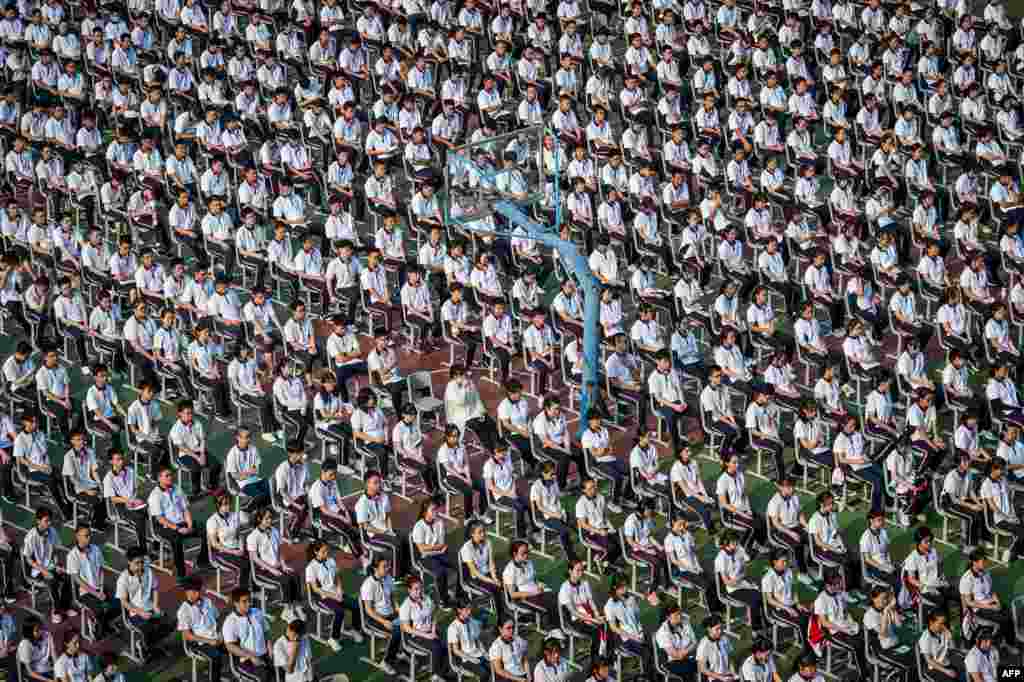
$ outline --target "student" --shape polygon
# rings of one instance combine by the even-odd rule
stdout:
[[[302,620],[297,619],[289,622],[283,635],[276,640],[272,648],[273,658],[273,665],[284,672],[284,682],[308,682],[315,679],[310,640],[306,633],[306,623]]]
[[[264,580],[276,584],[280,589],[285,606],[281,617],[287,622],[305,619],[305,614],[301,604],[301,593],[298,576],[283,560],[280,553],[281,539],[279,532],[275,525],[275,517],[272,509],[264,508],[255,515],[256,525],[246,538],[246,549],[254,574]]]
[[[224,646],[229,653],[238,659],[237,665],[244,669],[249,675],[262,678],[263,682],[272,682],[274,678],[271,656],[268,650],[266,637],[269,633],[266,628],[264,611],[251,606],[251,593],[246,587],[238,587],[230,593],[233,609],[224,620],[221,631]]]
[[[308,562],[305,572],[305,582],[313,600],[318,607],[332,612],[333,618],[330,638],[327,643],[333,651],[341,650],[340,638],[343,634],[358,644],[364,640],[360,631],[362,627],[358,603],[352,597],[344,595],[343,576],[338,569],[335,559],[330,556],[329,546],[321,540],[314,540],[308,547]],[[344,626],[346,612],[350,614],[352,627],[346,630]]]

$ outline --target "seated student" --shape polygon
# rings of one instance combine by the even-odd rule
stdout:
[[[305,571],[305,583],[317,605],[333,613],[331,632],[330,638],[327,643],[333,651],[341,650],[340,638],[343,634],[358,644],[363,641],[358,603],[351,597],[345,595],[342,574],[338,569],[335,559],[330,556],[330,546],[322,540],[315,540],[310,543],[307,554],[308,562]],[[352,628],[344,629],[346,611],[350,615]]]
[[[171,544],[176,573],[180,581],[187,576],[184,553],[184,542],[188,539],[200,537],[200,549],[196,565],[197,569],[208,565],[208,556],[206,546],[206,534],[196,530],[186,496],[174,485],[173,473],[170,468],[161,468],[158,477],[158,486],[153,489],[148,498],[148,510],[155,533]]]
[[[957,682],[967,682],[969,678],[966,673],[963,655],[955,648],[952,634],[947,626],[948,614],[940,608],[936,608],[928,612],[927,625],[918,640],[917,647],[927,671],[933,674],[937,672]]]
[[[662,666],[673,676],[685,680],[691,680],[696,679],[697,667],[694,654],[696,649],[697,642],[689,616],[676,604],[669,604],[665,609],[665,620],[655,633],[655,645],[661,649]]]
[[[433,461],[426,458],[423,451],[423,434],[420,428],[417,408],[411,403],[407,403],[402,407],[400,419],[393,428],[391,436],[391,442],[396,456],[401,467],[417,472],[423,481],[428,495],[434,495],[438,492],[437,471]]]
[[[234,504],[232,496],[224,494],[214,499],[216,512],[207,519],[205,529],[211,561],[216,557],[220,563],[232,566],[239,573],[239,585],[249,585],[252,563],[245,551],[242,540],[239,536],[241,524],[240,514],[231,511]]]
[[[166,438],[160,431],[160,425],[162,414],[159,401],[155,400],[156,392],[155,384],[145,379],[139,385],[138,398],[129,405],[126,418],[127,426],[139,449],[147,455],[147,465],[150,470],[162,465],[168,465],[167,454]]]
[[[203,473],[207,475],[206,482],[215,488],[220,476],[221,466],[208,451],[204,426],[194,419],[194,408],[192,400],[181,400],[177,407],[177,419],[170,432],[169,439],[175,452],[178,465],[186,469],[192,478],[192,488],[195,493],[202,490]]]
[[[160,607],[160,592],[158,582],[151,567],[147,563],[146,551],[141,547],[129,549],[126,555],[128,566],[119,576],[116,584],[115,595],[118,601],[124,606],[131,625],[143,633],[143,656],[145,660],[152,660],[161,653],[156,645],[173,630],[165,617],[165,613]]]
[[[406,574],[408,567],[408,544],[404,535],[395,532],[391,522],[391,504],[389,495],[382,490],[381,474],[369,470],[364,477],[364,493],[357,501],[355,507],[356,521],[367,539],[367,549],[373,552],[390,552],[392,559],[392,565],[398,577]]]
[[[914,533],[914,547],[904,560],[900,571],[901,581],[901,588],[898,595],[901,609],[918,605],[920,599],[925,599],[926,604],[936,605],[948,611],[958,601],[955,588],[951,585],[942,571],[942,563],[939,555],[932,545],[933,533],[927,526],[919,526]]]
[[[295,440],[300,442],[304,441],[311,422],[312,412],[306,389],[307,385],[302,376],[303,371],[301,366],[285,358],[276,367],[274,380],[272,386],[273,399],[278,407],[283,427],[291,426],[296,429]],[[280,435],[291,437],[287,429]]]
[[[725,455],[722,464],[723,471],[716,484],[716,495],[725,520],[747,529],[743,539],[743,543],[748,552],[756,554],[766,545],[766,527],[763,517],[754,510],[746,493],[745,476],[740,467],[738,454]]]
[[[504,621],[500,621],[498,629],[498,636],[492,643],[488,651],[488,656],[494,680],[507,680],[511,682],[521,682],[529,679],[528,650],[528,643],[516,633],[514,621],[507,617]]]
[[[259,472],[261,460],[258,450],[251,444],[251,432],[247,427],[236,429],[235,444],[228,452],[225,461],[225,476],[230,476],[236,483],[242,494],[250,499],[249,504],[244,511],[266,507],[270,505],[270,496],[269,483],[265,478],[261,477]]]
[[[824,491],[818,494],[816,501],[816,509],[807,524],[807,532],[815,554],[838,566],[844,578],[844,589],[853,590],[859,583],[860,573],[856,554],[848,549],[838,524],[838,515],[835,509],[835,498],[832,492]]]
[[[349,465],[353,451],[352,440],[351,417],[354,413],[353,406],[342,401],[337,388],[335,374],[328,369],[320,369],[316,374],[316,380],[319,384],[319,388],[315,390],[312,411],[317,436],[330,442],[330,453],[338,456],[343,467],[350,472],[354,472]]]
[[[647,642],[647,636],[640,618],[639,606],[635,597],[627,594],[629,586],[627,578],[619,573],[611,577],[611,585],[608,597],[603,610],[605,620],[614,637],[617,650],[623,650],[643,661],[644,669],[653,669],[653,663],[651,659],[651,650]]]
[[[469,429],[478,437],[485,450],[492,450],[497,439],[497,428],[482,399],[478,388],[465,368],[455,363],[449,370],[449,381],[446,386],[444,396],[445,412],[448,423],[456,426],[463,430]]]
[[[697,647],[696,654],[697,669],[699,677],[717,682],[734,682],[737,677],[731,656],[732,650],[731,640],[724,636],[722,616],[713,612],[702,621],[705,632]]]
[[[602,639],[607,637],[607,625],[606,620],[594,600],[590,583],[584,578],[585,562],[577,558],[567,565],[568,577],[559,588],[558,597],[558,606],[564,619],[572,624],[572,629],[588,635],[591,641],[590,657],[592,662],[598,658]]]
[[[597,559],[599,565],[604,570],[613,565],[621,558],[622,551],[617,531],[608,521],[606,511],[608,506],[604,497],[598,490],[596,479],[586,477],[583,481],[583,494],[578,498],[575,508],[576,525],[583,540],[603,549]]]
[[[977,548],[969,556],[968,569],[960,579],[958,588],[964,608],[965,633],[969,632],[967,625],[975,618],[982,618],[997,625],[999,629],[998,637],[1006,647],[1017,648],[1017,638],[1010,610],[1002,605],[999,595],[992,589],[992,578],[987,568],[987,556],[985,550]]]
[[[380,408],[376,397],[368,387],[360,390],[356,400],[356,408],[352,415],[350,422],[353,433],[353,443],[375,457],[385,477],[388,477],[391,448],[387,441],[386,430],[386,419],[384,413]],[[401,407],[395,407],[400,414]]]
[[[542,583],[538,583],[533,562],[529,558],[529,547],[525,541],[517,540],[510,544],[510,559],[502,573],[502,581],[511,601],[528,609],[540,617],[546,616],[552,627],[547,636],[562,639],[563,635],[557,625],[560,621],[558,612],[557,596]]]
[[[842,586],[843,578],[841,572],[829,570],[825,578],[825,588],[819,594],[814,603],[814,617],[809,628],[809,643],[818,655],[822,654],[822,645],[826,639],[834,646],[838,646],[855,656],[860,676],[869,674],[860,628],[847,611],[848,596]]]
[[[308,474],[305,458],[303,444],[296,442],[289,442],[286,447],[286,460],[280,463],[275,471],[275,489],[281,505],[293,518],[286,529],[285,542],[295,542],[305,523],[309,510],[308,497],[306,493],[306,481]]]
[[[468,601],[462,601],[455,608],[455,617],[449,625],[446,632],[446,640],[451,648],[451,655],[456,658],[458,666],[473,671],[481,680],[489,678],[490,670],[486,663],[487,651],[480,639],[482,627],[480,620],[472,618],[472,604]],[[505,622],[499,616],[498,623]]]
[[[34,482],[46,484],[51,495],[59,508],[64,518],[70,518],[74,515],[71,506],[64,493],[64,488],[59,477],[54,474],[49,458],[46,434],[38,430],[38,419],[33,411],[26,411],[22,418],[22,430],[15,438],[13,453],[14,459],[24,465],[30,479]]]
[[[870,591],[868,607],[863,615],[863,626],[867,633],[868,641],[868,648],[872,655],[890,666],[906,672],[915,666],[915,657],[912,651],[898,652],[899,638],[896,630],[904,622],[896,600],[888,587],[876,586]]]
[[[450,574],[453,568],[448,556],[448,547],[445,537],[446,533],[445,524],[440,515],[440,505],[437,500],[428,497],[421,504],[418,518],[412,530],[411,537],[413,545],[419,556],[419,564],[425,572],[433,577],[438,594],[438,601],[442,608],[451,609],[451,599],[448,588]]]
[[[93,369],[93,384],[88,390],[86,398],[85,409],[92,414],[92,427],[102,432],[116,436],[124,426],[126,415],[124,408],[120,404],[114,388],[108,383],[109,375],[109,370],[105,364],[97,364]]]
[[[516,476],[508,445],[502,441],[496,444],[493,450],[493,454],[484,462],[482,474],[483,482],[492,502],[499,502],[503,505],[510,505],[515,511],[516,537],[526,537],[528,527],[533,527],[530,511],[529,503],[526,497],[519,493],[516,486]]]
[[[447,644],[444,633],[438,633],[433,600],[425,592],[423,582],[417,575],[411,575],[405,581],[409,593],[399,609],[400,627],[408,640],[418,647],[431,651],[432,682],[440,682],[444,679],[442,675],[447,665]]]
[[[763,596],[755,584],[746,578],[746,567],[751,558],[747,551],[738,545],[738,536],[734,531],[728,530],[721,536],[718,553],[714,563],[715,575],[722,591],[730,598],[747,604],[753,631],[761,631],[764,626],[764,612],[762,606]]]
[[[225,652],[217,625],[219,617],[218,610],[209,597],[202,596],[203,586],[201,579],[197,577],[185,578],[184,585],[185,599],[180,606],[177,613],[177,629],[188,644],[191,650],[208,658],[210,662],[210,682],[219,682]]]
[[[723,371],[718,365],[711,365],[708,369],[708,383],[700,392],[700,408],[708,419],[709,428],[722,434],[723,440],[721,451],[723,455],[728,454],[735,450],[742,450],[746,445],[746,440],[742,425],[740,425],[733,414],[728,390],[723,384]]]
[[[502,596],[502,583],[498,576],[493,557],[494,553],[491,543],[487,538],[486,527],[481,523],[474,521],[467,526],[466,540],[459,551],[459,560],[463,566],[463,585],[485,592],[490,595],[491,603],[496,606],[497,621],[501,623],[505,611],[504,600]]]
[[[787,682],[824,682],[825,678],[817,670],[818,658],[810,652],[797,660],[794,666],[795,670]]]
[[[555,464],[547,460],[540,467],[541,476],[533,483],[530,489],[530,501],[533,517],[544,529],[553,531],[558,533],[561,546],[566,555],[570,560],[576,556],[571,536],[570,528],[566,521],[566,514],[561,502],[561,488],[556,479]]]
[[[499,430],[500,436],[517,451],[532,471],[537,465],[537,460],[532,451],[529,440],[530,426],[529,411],[530,407],[528,401],[523,399],[522,384],[514,379],[505,384],[506,397],[498,404],[497,417],[500,426]]]
[[[615,513],[621,513],[621,504],[626,485],[627,471],[615,456],[610,446],[610,438],[608,430],[602,425],[602,415],[597,411],[592,409],[587,412],[586,417],[588,426],[582,434],[581,445],[584,451],[588,452],[595,468],[605,476],[612,479],[613,497],[607,509]]]
[[[672,585],[669,589],[670,593],[677,593],[683,588],[675,583],[677,579],[683,579],[694,585],[703,592],[710,611],[714,613],[723,610],[714,581],[715,577],[704,570],[697,555],[695,539],[689,529],[689,521],[685,516],[679,515],[672,519],[668,532],[663,542],[668,571],[668,578]]]
[[[401,645],[400,623],[393,593],[394,589],[391,562],[387,557],[376,557],[372,563],[372,569],[364,580],[360,589],[360,597],[366,617],[375,621],[375,627],[391,632],[388,647],[381,662],[381,669],[388,675],[396,675],[393,664],[396,660]]]
[[[354,555],[359,558],[364,570],[370,565],[370,556],[363,547],[353,514],[343,502],[336,481],[338,465],[334,459],[327,459],[322,464],[319,478],[309,487],[308,504],[314,515],[314,522],[320,524],[326,531],[338,533],[343,536],[345,542],[351,549]]]
[[[801,603],[793,592],[793,574],[788,565],[790,551],[782,548],[774,548],[769,557],[769,565],[761,581],[761,591],[767,606],[768,614],[773,617],[793,626],[797,631],[799,640],[803,641],[808,628],[812,612],[810,603]]]
[[[222,639],[227,652],[237,659],[236,664],[252,676],[262,678],[263,682],[272,682],[274,674],[266,638],[269,633],[266,624],[266,616],[262,610],[251,606],[251,592],[246,587],[237,587],[231,593],[232,610],[224,620],[221,629]]]
[[[463,494],[466,517],[472,520],[478,520],[490,524],[494,519],[487,514],[488,502],[483,480],[472,473],[468,456],[462,443],[460,429],[454,425],[448,425],[445,430],[445,440],[436,453],[436,459],[442,484]],[[474,512],[479,508],[479,514]]]
[[[867,518],[868,524],[859,541],[859,552],[864,566],[865,576],[888,583],[893,590],[899,586],[899,572],[896,568],[889,552],[890,541],[886,527],[885,514],[880,510],[873,510],[868,512]]]
[[[561,400],[556,396],[550,395],[544,398],[542,410],[534,417],[532,425],[533,431],[541,447],[541,454],[545,458],[558,463],[558,486],[563,490],[567,488],[569,467],[569,463],[575,463],[578,472],[584,472],[586,468],[582,450],[579,445],[572,442],[570,433],[567,427],[565,417],[561,410]]]
[[[808,542],[807,519],[800,507],[800,498],[794,494],[795,482],[791,476],[783,476],[778,485],[778,490],[769,501],[766,514],[771,536],[775,542],[780,542],[791,548],[795,556],[799,573],[796,577],[802,584],[809,585],[812,581],[808,574],[805,550]]]
[[[112,466],[104,476],[102,488],[104,500],[117,510],[117,514],[131,523],[134,530],[140,547],[148,547],[147,537],[148,533],[148,513],[145,502],[136,496],[137,482],[134,469],[126,464],[123,452],[118,448],[112,448],[106,452]]]
[[[872,493],[871,510],[882,510],[885,494],[884,481],[880,463],[874,462],[867,456],[863,435],[858,428],[858,418],[853,415],[848,415],[842,420],[843,428],[833,441],[833,450],[837,463],[841,465],[844,474],[849,475],[870,485]]]
[[[111,629],[111,623],[121,615],[121,606],[119,601],[113,597],[103,570],[104,564],[103,554],[99,547],[92,543],[92,531],[88,526],[80,525],[75,530],[75,544],[67,554],[66,572],[72,583],[73,594],[77,594],[77,602],[90,611],[97,624],[96,635],[98,640],[103,640]]]
[[[664,548],[653,535],[655,527],[654,516],[657,508],[654,502],[646,500],[639,500],[635,511],[629,514],[623,524],[622,532],[625,543],[624,550],[631,559],[647,564],[651,572],[651,583],[647,594],[648,600],[656,600],[656,592],[658,588],[668,587]]]
[[[715,531],[715,522],[712,515],[716,508],[717,501],[707,493],[699,465],[691,459],[691,453],[688,441],[684,442],[682,447],[676,453],[676,461],[670,469],[670,484],[675,488],[675,508],[677,512],[687,513],[691,511],[703,520],[705,529],[712,535]]]
[[[48,586],[51,598],[51,621],[55,624],[60,624],[63,620],[62,611],[69,619],[74,617],[79,613],[70,608],[70,579],[64,569],[57,564],[56,548],[60,546],[60,540],[56,530],[51,525],[51,512],[46,506],[36,509],[34,525],[24,537],[21,554],[33,579],[42,579]]]
[[[304,620],[297,619],[288,622],[284,634],[276,640],[272,648],[273,660],[273,665],[282,671],[284,682],[305,682],[317,679],[312,658],[312,648],[310,640],[306,632],[306,625]]]
[[[81,428],[76,427],[71,430],[70,439],[71,448],[64,454],[62,472],[62,476],[66,479],[68,492],[78,502],[91,507],[91,526],[102,532],[106,529],[106,505],[102,494],[102,486],[99,476],[96,456],[93,449],[85,447],[85,434]]]
[[[778,418],[770,404],[772,389],[770,385],[757,383],[752,386],[752,398],[747,406],[745,414],[745,426],[750,442],[751,449],[757,448],[770,451],[774,459],[778,480],[785,476],[784,446],[779,434]]]

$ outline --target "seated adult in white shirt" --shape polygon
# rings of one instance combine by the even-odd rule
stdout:
[[[252,597],[248,588],[239,587],[231,592],[231,600],[234,608],[224,620],[221,631],[223,641],[228,653],[236,659],[236,665],[247,672],[249,676],[258,677],[265,682],[272,682],[274,678],[272,661],[266,639],[269,632],[265,623],[266,616],[262,610],[251,606]]]

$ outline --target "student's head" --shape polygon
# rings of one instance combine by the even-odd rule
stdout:
[[[245,615],[248,614],[251,602],[251,593],[246,587],[236,587],[231,593],[231,600],[237,613],[241,615]]]

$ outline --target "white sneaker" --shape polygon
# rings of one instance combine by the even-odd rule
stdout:
[[[292,608],[292,612],[295,619],[305,621],[306,619],[306,615],[303,607],[297,606]]]
[[[290,623],[295,620],[294,612],[290,605],[286,606],[282,609],[281,616],[282,620],[287,623]]]
[[[904,528],[908,528],[912,526],[911,520],[909,516],[906,512],[900,511],[897,514],[897,519],[900,526]]]
[[[279,440],[284,441],[286,438],[284,429],[277,431],[275,435],[276,439]]]
[[[91,375],[91,369],[87,366],[83,366],[81,369],[81,373],[83,376],[87,376]]]
[[[332,650],[336,652],[340,651],[342,647],[341,644],[338,640],[332,638],[328,640],[327,644]]]
[[[251,515],[247,512],[241,511],[239,513],[239,524],[243,526],[248,525],[251,519]]]
[[[383,662],[380,667],[382,671],[389,675],[396,675],[396,670],[389,663]]]
[[[272,432],[267,432],[262,434],[262,438],[265,442],[269,443],[273,443],[277,442],[278,438],[276,433]]]
[[[354,642],[358,644],[363,642],[364,640],[362,633],[357,630],[348,630],[343,632]]]
[[[622,507],[615,503],[609,502],[606,506],[609,511],[617,514],[622,512]]]
[[[492,524],[494,521],[493,517],[487,514],[481,514],[476,517],[482,524],[488,525]]]
[[[1003,563],[1008,564],[1010,561],[1010,557],[1011,557],[1009,549],[1004,549],[1002,559]]]
[[[435,674],[434,673],[431,677],[431,682],[445,682],[444,678],[439,675]]]
[[[560,629],[556,628],[548,633],[548,637],[560,640],[565,640],[565,635]]]
[[[797,576],[797,580],[802,584],[808,586],[812,586],[814,583],[813,579],[805,573],[799,573]]]
[[[347,465],[339,465],[337,470],[340,475],[347,476],[351,476],[355,475],[355,470],[351,467]]]

